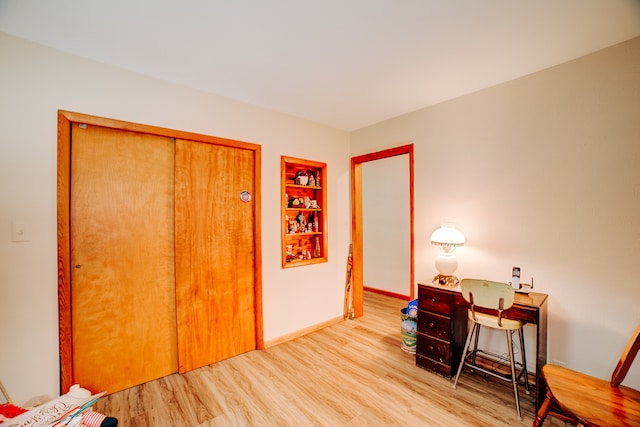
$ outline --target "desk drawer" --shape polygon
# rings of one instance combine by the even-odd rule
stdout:
[[[505,318],[519,320],[525,323],[537,324],[539,322],[538,317],[538,311],[534,308],[519,306],[515,305],[502,313]],[[479,312],[495,315],[497,311],[493,310],[490,310],[479,307],[475,308]]]
[[[451,319],[448,317],[433,313],[419,310],[417,318],[417,331],[435,337],[448,342],[451,340]]]
[[[416,353],[422,356],[447,365],[450,365],[451,356],[450,343],[438,339],[418,332],[417,337]]]
[[[437,289],[425,287],[419,287],[418,294],[418,308],[424,310],[440,314],[449,316],[451,312],[452,295],[448,293],[445,293]]]
[[[522,306],[518,306],[514,305],[509,310],[505,311],[506,317],[512,319],[516,319],[527,323],[538,324],[539,321],[538,316],[538,310],[535,308]]]
[[[452,372],[452,367],[446,364],[439,363],[431,359],[429,359],[420,355],[416,355],[416,365],[420,367],[434,372],[445,377],[450,378],[453,376]]]

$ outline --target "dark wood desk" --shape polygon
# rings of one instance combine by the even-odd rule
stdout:
[[[418,290],[418,308],[417,331],[416,365],[450,378],[455,375],[461,359],[467,333],[468,323],[467,311],[469,306],[462,296],[459,288],[450,288],[419,283]],[[536,325],[535,372],[537,390],[535,404],[536,410],[545,398],[546,387],[541,376],[541,369],[547,360],[547,305],[548,295],[534,292],[527,294],[516,294],[514,305],[504,313],[505,317]],[[527,353],[531,354],[531,349],[527,348]]]

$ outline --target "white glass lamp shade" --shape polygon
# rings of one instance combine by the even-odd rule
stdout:
[[[458,265],[457,259],[453,253],[456,247],[464,245],[465,241],[464,235],[453,226],[444,224],[434,231],[431,236],[431,243],[435,245],[441,246],[442,251],[435,260],[435,265],[439,274],[433,278],[433,284],[455,286],[459,284],[459,279],[454,274]]]
[[[445,247],[453,247],[460,246],[464,245],[465,241],[464,235],[458,230],[452,226],[443,224],[442,226],[434,231],[431,236],[431,243]]]

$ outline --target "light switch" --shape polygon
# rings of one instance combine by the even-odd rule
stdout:
[[[29,241],[28,228],[28,224],[22,223],[12,223],[12,242],[22,242]]]

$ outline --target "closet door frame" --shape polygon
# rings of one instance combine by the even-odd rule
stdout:
[[[410,300],[415,299],[415,242],[414,233],[415,229],[414,218],[414,148],[413,143],[387,149],[381,151],[360,155],[351,158],[351,192],[352,214],[353,273],[352,282],[354,316],[357,318],[364,315],[364,249],[363,236],[362,169],[363,163],[406,154],[409,154],[409,220],[410,242]]]
[[[136,132],[244,149],[252,151],[254,156],[254,172],[255,194],[251,196],[255,211],[253,229],[254,233],[255,273],[254,295],[255,299],[255,337],[257,349],[264,349],[262,292],[261,215],[261,146],[256,144],[211,136],[104,118],[68,111],[58,110],[57,169],[57,218],[58,250],[58,284],[59,330],[60,384],[60,393],[65,393],[73,383],[73,365],[71,315],[71,260],[70,251],[71,247],[70,212],[71,156],[71,127],[74,122]]]

